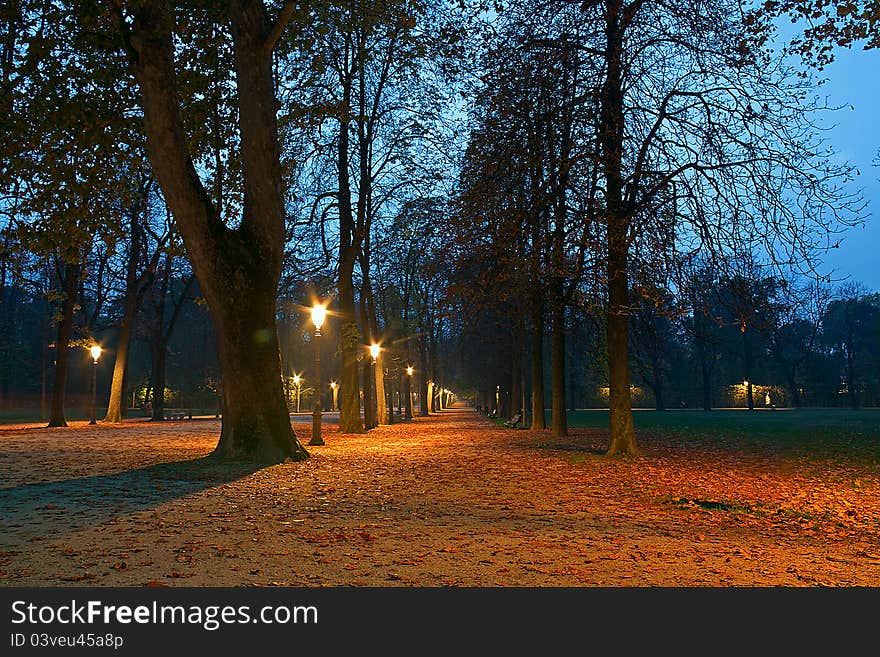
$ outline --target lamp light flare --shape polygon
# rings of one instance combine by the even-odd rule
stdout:
[[[100,357],[102,352],[102,348],[98,345],[92,345],[89,350],[94,362],[97,363]]]
[[[407,375],[412,376],[414,372],[414,370],[413,366],[408,366],[406,369]]]
[[[299,385],[302,380],[302,379],[299,374],[295,374],[293,378],[294,383],[297,385]]]
[[[327,309],[325,305],[317,303],[311,308],[311,318],[316,330],[320,330],[325,320],[327,313]]]
[[[338,385],[335,381],[331,381],[329,385],[331,389],[335,389],[334,390],[338,387]]]
[[[369,349],[371,356],[374,360],[378,358],[381,348],[379,344],[373,343]]]

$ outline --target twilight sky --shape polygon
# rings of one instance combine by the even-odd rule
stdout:
[[[860,172],[855,185],[863,189],[868,206],[865,226],[848,231],[840,248],[829,253],[825,260],[828,265],[834,268],[838,277],[850,275],[852,280],[863,283],[873,291],[880,291],[880,166],[877,166],[880,147],[880,50],[864,51],[858,46],[852,49],[838,49],[835,62],[817,75],[828,80],[819,89],[819,94],[827,95],[830,105],[850,104],[854,107],[829,114],[828,125],[833,127],[826,135],[841,157],[855,166]]]

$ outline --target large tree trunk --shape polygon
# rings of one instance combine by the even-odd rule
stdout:
[[[244,457],[264,463],[309,457],[293,432],[284,397],[275,311],[278,285],[283,261],[285,218],[276,118],[276,102],[272,64],[272,31],[263,2],[254,0],[235,0],[227,4],[235,60],[244,200],[242,217],[237,229],[226,226],[196,172],[182,118],[175,70],[172,16],[167,4],[159,0],[145,0],[131,6],[131,21],[120,20],[120,27],[129,35],[130,54],[141,93],[149,159],[166,201],[175,217],[214,323],[223,387],[221,436],[215,454],[231,458]]]
[[[107,413],[104,419],[105,422],[116,423],[122,422],[124,418],[125,394],[125,377],[132,327],[137,304],[133,296],[127,293],[124,314],[120,326],[117,343],[114,367]]]
[[[632,413],[629,366],[627,320],[629,301],[628,285],[629,213],[624,206],[622,168],[624,126],[622,73],[623,59],[622,0],[607,0],[605,29],[606,33],[606,75],[601,94],[600,129],[601,158],[606,187],[608,305],[607,324],[607,336],[611,443],[608,451],[609,455],[636,455],[637,451]]]
[[[363,433],[365,429],[373,427],[370,413],[371,393],[368,387],[364,385],[364,416],[362,421],[360,406],[360,389],[358,383],[358,363],[363,354],[361,339],[356,320],[353,274],[358,249],[353,212],[349,168],[349,119],[346,113],[339,118],[339,137],[337,141],[337,166],[340,242],[339,251],[339,309],[341,317],[340,348],[342,355],[342,367],[339,392],[341,397],[340,408],[340,432],[345,433]],[[350,107],[351,83],[347,78],[343,85],[343,108]],[[364,370],[369,372],[370,362],[364,359]]]
[[[14,310],[10,302],[15,295],[7,294],[7,267],[9,252],[9,245],[11,237],[11,231],[4,231],[4,242],[0,251],[0,362],[8,363],[10,358],[10,345],[12,338],[12,332],[11,327],[15,325]],[[9,367],[1,367],[0,372],[0,407],[8,400],[9,388]]]
[[[226,456],[258,455],[263,461],[276,462],[289,458],[297,460],[309,456],[298,442],[291,426],[280,379],[280,353],[275,329],[276,291],[274,286],[261,289],[239,288],[240,293],[214,316],[221,370],[223,374],[222,397],[222,433],[216,452]]]
[[[49,353],[49,321],[48,312],[42,317],[41,342],[41,395],[40,418],[43,422],[47,420],[47,376]]]
[[[135,212],[130,223],[131,240],[126,272],[126,284],[124,310],[119,330],[108,408],[104,421],[114,423],[122,422],[124,417],[125,395],[125,378],[131,334],[137,311],[138,294],[136,289],[138,284],[137,269],[141,243],[140,239],[142,234],[138,222],[138,216]]]
[[[379,359],[374,363],[371,357],[364,360],[364,366],[362,372],[363,404],[364,424],[366,429],[372,429],[379,425],[376,386],[376,375],[374,370],[380,367]],[[364,292],[362,287],[359,309],[360,321],[367,343],[372,344],[373,338],[368,319]]]
[[[74,322],[74,313],[81,268],[79,263],[65,263],[63,270],[61,317],[57,333],[54,385],[52,393],[51,409],[48,427],[67,427],[65,416],[65,396],[70,353],[69,345],[73,334]]]
[[[531,334],[531,383],[532,393],[531,397],[532,411],[531,430],[542,430],[546,428],[544,412],[545,401],[544,397],[543,342],[544,325],[543,304],[539,296],[535,296],[532,301]]]
[[[567,436],[566,395],[565,356],[565,327],[564,322],[565,308],[562,296],[562,280],[555,283],[557,287],[554,293],[554,299],[552,312],[551,363],[551,399],[552,412],[551,427],[553,436]]]
[[[339,387],[340,429],[341,433],[363,433],[364,429],[360,409],[360,391],[358,383],[358,357],[361,351],[360,336],[355,318],[354,290],[351,279],[351,269],[354,263],[353,259],[340,268],[339,292],[340,336],[342,359],[342,367]],[[371,366],[366,359],[363,366],[367,369]]]
[[[378,341],[379,335],[374,298],[368,272],[369,263],[367,255],[362,265],[365,271],[362,271],[363,285],[364,322],[365,330],[369,332],[369,340],[371,344]],[[374,375],[373,388],[375,392],[375,423],[384,425],[389,424],[388,400],[386,398],[386,389],[384,371],[384,352],[380,352],[376,362]],[[365,248],[369,250],[369,235],[365,239]]]

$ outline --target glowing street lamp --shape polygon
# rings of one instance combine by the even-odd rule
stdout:
[[[365,391],[365,395],[376,389],[376,371],[377,359],[381,351],[380,344],[374,343],[369,346],[369,351],[371,358],[371,391]],[[378,425],[378,395],[376,390],[372,397],[372,410],[370,418],[365,418],[371,429]],[[365,398],[365,413],[366,415],[367,401]]]
[[[411,383],[414,372],[413,366],[409,365],[406,369],[407,376],[404,381],[405,391],[404,389],[405,402],[404,415],[405,419],[409,420],[413,418],[412,392]]]
[[[338,386],[337,382],[331,380],[330,387],[332,391],[332,410],[337,410],[338,406],[337,404]]]
[[[296,388],[296,412],[299,413],[300,411],[300,392],[302,380],[301,376],[298,374],[294,374],[293,381]]]
[[[93,361],[92,374],[93,372],[92,383],[92,393],[90,411],[90,418],[89,425],[96,425],[96,378],[98,361],[102,352],[102,348],[98,345],[94,345],[90,347],[89,351]]]
[[[311,309],[311,318],[315,328],[314,335],[315,355],[315,400],[313,409],[312,430],[312,435],[309,445],[323,445],[325,444],[322,438],[322,417],[321,388],[319,382],[321,381],[320,358],[320,348],[321,328],[326,317],[327,311],[326,306],[317,302]]]

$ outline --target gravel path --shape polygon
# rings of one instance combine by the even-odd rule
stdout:
[[[153,424],[133,420],[120,426],[75,424],[65,430],[10,425],[0,428],[0,585],[201,586],[276,585],[506,586],[880,585],[878,473],[844,471],[837,466],[778,462],[698,447],[686,450],[661,438],[643,435],[644,457],[614,461],[600,455],[608,435],[592,430],[576,430],[570,438],[553,440],[547,432],[502,429],[467,408],[355,435],[340,435],[334,426],[325,427],[326,447],[309,447],[313,459],[258,470],[201,460],[215,445],[220,423],[212,420]],[[302,442],[308,442],[308,426],[295,425]]]

